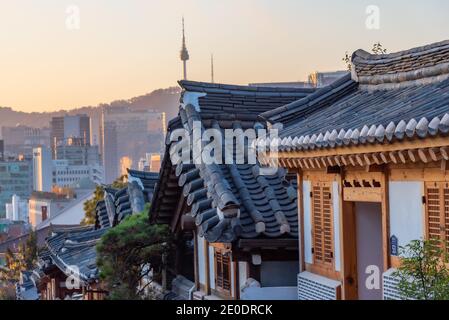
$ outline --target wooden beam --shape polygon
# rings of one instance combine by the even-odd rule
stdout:
[[[326,173],[329,174],[340,174],[341,170],[342,170],[341,167],[337,166],[328,166],[326,170]]]
[[[442,157],[440,152],[439,149],[433,148],[429,148],[428,151],[430,156],[432,160],[432,161],[436,162],[440,160],[441,160]]]
[[[311,158],[307,159],[307,160],[309,164],[312,169],[315,169],[315,165],[314,162],[312,158]]]
[[[447,161],[449,161],[449,153],[448,148],[441,147],[440,150],[442,157]]]
[[[233,267],[234,289],[234,298],[235,300],[239,300],[240,298],[240,287],[239,268],[239,264],[237,260],[233,260],[232,263],[233,263]]]
[[[361,155],[355,155],[355,157],[359,165],[363,167],[364,165],[365,167],[365,163],[364,160],[363,160]]]
[[[422,162],[427,163],[429,162],[429,158],[428,160],[427,155],[426,153],[428,153],[423,149],[419,149],[418,151],[418,155]]]
[[[356,165],[356,163],[353,156],[351,154],[349,157],[348,155],[349,159],[349,160],[351,164],[351,165],[355,167]]]
[[[354,203],[344,201],[345,191],[344,185],[345,171],[341,170],[340,175],[338,175],[339,191],[339,221],[340,247],[341,280],[342,284],[342,298],[345,300],[354,300],[358,298],[357,287],[357,278],[356,244],[355,237],[356,233],[355,220]]]
[[[343,155],[360,154],[386,152],[415,149],[432,148],[449,147],[449,139],[444,136],[440,136],[423,139],[415,138],[410,140],[406,140],[394,143],[385,142],[385,143],[366,144],[360,145],[343,146],[334,148],[327,148],[303,150],[288,152],[279,152],[279,157],[309,158],[315,157]]]
[[[335,163],[340,167],[341,167],[341,163],[339,157],[340,156],[335,156],[334,159]]]
[[[238,239],[238,248],[243,249],[257,249],[266,248],[266,249],[270,248],[274,249],[287,248],[291,248],[293,249],[298,248],[298,240],[293,238],[289,239],[276,238],[272,239]]]
[[[416,158],[414,150],[409,150],[408,149],[407,154],[410,160],[414,163],[418,162],[417,161],[417,156]]]
[[[302,163],[303,161],[304,166],[306,169],[310,169],[310,167],[308,163],[308,160],[306,159],[301,159]]]
[[[206,295],[210,295],[211,293],[210,276],[210,272],[209,253],[209,245],[208,241],[204,239],[203,241],[204,251],[203,253],[205,258],[205,275],[206,281],[205,286],[205,291]]]
[[[388,153],[382,152],[380,153],[379,154],[379,155],[381,159],[384,162],[382,163],[388,164],[389,162],[387,154]]]
[[[396,152],[389,152],[389,156],[391,160],[395,165],[396,163],[397,165],[398,161],[396,157]]]
[[[372,165],[368,166],[368,168],[367,172],[384,172],[384,171],[386,167],[384,164],[380,164],[382,165]]]
[[[193,232],[194,244],[194,276],[195,286],[197,291],[200,290],[199,271],[199,264],[198,245],[198,238],[196,230]]]
[[[444,159],[442,159],[441,162],[441,169],[442,171],[446,171],[449,170],[449,161],[448,161]]]
[[[186,199],[184,195],[182,193],[180,198],[174,215],[170,223],[170,228],[172,232],[175,232],[178,226],[181,219],[181,216],[185,213],[186,209]]]
[[[375,164],[380,165],[384,162],[380,159],[380,155],[373,153],[375,154],[372,154],[373,159],[375,163]]]
[[[401,151],[397,151],[398,158],[399,158],[401,162],[405,164],[406,163],[406,159],[405,156],[404,151],[400,150]]]
[[[362,187],[360,188],[345,188],[344,191],[344,201],[361,202],[380,202],[382,201],[381,188],[366,187]]]
[[[303,185],[304,181],[302,172],[297,172],[297,189],[298,195],[297,199],[298,203],[298,212],[299,230],[299,234],[298,238],[300,251],[300,272],[305,271],[305,260],[304,243],[305,239],[304,230],[304,200]]]
[[[363,158],[365,161],[366,165],[368,165],[368,166],[372,164],[372,162],[370,158],[369,154],[365,154],[364,153]]]
[[[382,227],[383,251],[384,273],[390,268],[390,254],[389,250],[390,246],[390,223],[389,200],[389,191],[388,168],[386,168],[382,175],[381,183],[382,195],[381,203],[382,217]]]
[[[326,162],[325,158],[320,158],[321,161],[324,167],[327,167],[328,165]]]

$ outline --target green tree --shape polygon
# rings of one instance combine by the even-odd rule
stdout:
[[[20,280],[20,272],[26,269],[22,258],[22,245],[19,246],[19,252],[15,255],[9,247],[5,253],[5,266],[0,268],[0,282],[5,283],[14,284]]]
[[[152,268],[154,274],[160,273],[163,267],[164,262],[162,257],[169,252],[171,245],[170,234],[167,226],[157,225],[150,225],[147,210],[143,213],[129,216],[117,226],[107,231],[102,237],[97,246],[97,265],[100,271],[100,277],[104,282],[109,293],[109,299],[120,299],[133,300],[142,298],[142,294],[145,288],[139,288],[139,284],[144,277],[148,276]]]
[[[96,211],[96,206],[98,202],[104,199],[104,190],[102,186],[98,185],[95,190],[93,198],[84,202],[83,207],[85,213],[85,217],[84,218],[81,222],[82,225],[90,225],[95,223]]]
[[[23,247],[22,252],[23,250],[23,255],[24,265],[26,270],[30,270],[34,268],[37,262],[38,255],[37,240],[36,232],[33,229],[29,234],[24,246]]]
[[[449,273],[445,264],[447,261],[447,257],[441,247],[439,242],[435,241],[426,241],[416,240],[401,248],[401,265],[395,273],[395,276],[399,278],[399,290],[402,296],[407,299],[426,300],[449,300]]]
[[[81,222],[82,225],[88,225],[95,224],[96,210],[96,206],[98,202],[104,200],[104,189],[102,185],[97,185],[96,189],[95,189],[93,198],[84,202],[83,207],[85,214],[85,216]],[[112,188],[120,189],[126,186],[127,182],[127,175],[122,175],[111,184]]]
[[[8,248],[5,254],[5,260],[6,264],[5,267],[0,268],[0,282],[6,283],[10,283],[14,284],[20,280],[20,273],[26,270],[30,270],[34,268],[37,261],[38,252],[37,248],[37,244],[36,233],[33,231],[31,231],[28,236],[25,242],[21,242],[19,245],[18,252],[14,253]]]

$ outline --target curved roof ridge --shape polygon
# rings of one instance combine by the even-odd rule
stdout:
[[[310,104],[315,101],[323,101],[327,98],[334,101],[335,97],[333,95],[340,91],[344,92],[347,87],[356,83],[352,80],[351,76],[352,75],[348,74],[343,76],[339,79],[332,83],[326,86],[319,88],[313,93],[303,98],[297,100],[290,103],[269,111],[260,114],[259,117],[263,120],[267,120],[272,123],[279,122],[284,123],[290,120],[290,115],[294,115],[304,109],[306,110],[310,109]]]
[[[223,93],[230,92],[228,93],[237,91],[242,93],[246,92],[249,94],[254,94],[257,92],[289,93],[309,93],[313,92],[316,88],[303,88],[267,86],[247,85],[240,85],[217,83],[213,83],[196,81],[186,80],[181,80],[177,82],[184,90],[191,91],[205,92],[212,91],[216,93],[222,91]]]
[[[446,40],[428,45],[388,54],[372,54],[362,50],[355,51],[352,56],[352,75],[353,79],[362,85],[368,85],[383,89],[392,89],[405,86],[433,83],[449,78],[449,40]]]
[[[449,40],[445,40],[438,42],[408,49],[390,53],[384,54],[378,54],[370,53],[362,49],[357,50],[352,54],[352,59],[356,58],[360,58],[366,60],[376,60],[395,59],[400,58],[406,55],[415,54],[424,54],[427,52],[434,50],[439,50],[443,47],[449,46]]]

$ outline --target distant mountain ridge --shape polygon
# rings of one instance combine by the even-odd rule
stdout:
[[[0,127],[5,126],[14,126],[19,124],[31,127],[40,128],[49,126],[50,121],[52,117],[67,115],[82,114],[86,114],[94,118],[98,118],[101,112],[103,106],[110,108],[128,106],[134,110],[149,109],[162,112],[166,112],[168,121],[177,115],[180,93],[181,91],[179,87],[171,87],[164,89],[159,89],[155,90],[150,93],[132,98],[127,100],[117,100],[107,104],[101,104],[97,106],[89,106],[81,107],[69,110],[63,110],[51,112],[29,112],[16,111],[8,107],[0,107]]]

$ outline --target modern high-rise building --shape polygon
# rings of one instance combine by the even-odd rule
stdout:
[[[33,148],[40,146],[50,146],[50,128],[33,128],[28,126],[20,125],[15,126],[10,126],[12,127],[4,126],[1,129],[1,135],[4,142],[6,152],[17,155],[22,154],[31,155]]]
[[[34,191],[47,192],[51,192],[54,187],[61,187],[76,188],[79,183],[83,181],[89,181],[95,184],[101,184],[104,180],[104,171],[102,166],[97,159],[88,164],[84,154],[68,154],[70,159],[60,159],[52,160],[50,150],[47,148],[41,147],[39,148],[35,148],[33,155],[33,187]]]
[[[120,176],[121,170],[121,159],[125,157],[129,158],[134,167],[131,169],[136,169],[140,160],[147,153],[161,153],[164,145],[164,131],[166,127],[165,118],[165,113],[148,110],[133,111],[128,108],[113,107],[115,108],[104,108],[102,114],[101,133],[101,156],[105,173],[105,183],[111,183]]]
[[[52,189],[52,159],[51,152],[48,148],[44,147],[40,147],[33,149],[33,191],[50,192]]]
[[[4,141],[2,140],[0,140],[0,161],[4,161]]]
[[[89,116],[83,114],[81,115],[68,115],[60,117],[53,117],[50,124],[51,130],[50,136],[53,155],[54,159],[56,155],[56,150],[57,146],[66,144],[69,138],[79,138],[84,145],[90,145],[91,138],[90,121]]]
[[[146,158],[141,158],[138,165],[138,170],[140,171],[155,172],[159,172],[161,167],[161,158],[162,158],[160,153],[147,153],[145,157]]]
[[[52,160],[52,185],[54,186],[66,188],[72,188],[76,189],[80,183],[84,181],[88,181],[94,184],[102,184],[104,180],[104,175],[103,168],[100,164],[88,165],[70,165],[68,160]]]
[[[81,138],[69,138],[65,144],[62,144],[56,147],[55,160],[67,160],[70,165],[99,165],[101,164],[99,152],[99,147],[96,145],[88,145],[84,144]]]
[[[6,203],[6,219],[10,220],[11,221],[22,221],[28,223],[28,200],[21,199],[18,195],[14,194],[11,199],[11,203]]]
[[[4,217],[6,213],[6,208],[5,204],[11,200],[13,195],[16,195],[26,200],[30,195],[32,191],[33,183],[32,165],[31,160],[27,159],[22,160],[10,160],[0,161],[0,217]]]

